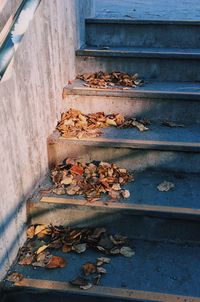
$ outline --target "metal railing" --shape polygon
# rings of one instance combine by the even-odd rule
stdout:
[[[4,34],[2,39],[0,42],[0,80],[1,80],[17,49],[27,29],[29,24],[33,17],[36,10],[39,5],[41,0],[23,0],[20,5],[10,23],[6,28],[6,32],[4,29]]]

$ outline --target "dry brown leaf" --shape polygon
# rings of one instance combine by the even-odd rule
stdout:
[[[64,258],[57,256],[52,256],[49,262],[46,266],[46,267],[50,269],[51,268],[62,268],[66,266],[67,264]]]
[[[85,276],[89,276],[91,274],[95,273],[97,270],[97,268],[95,264],[88,262],[89,263],[85,263],[82,267],[83,272]]]
[[[5,280],[16,283],[21,281],[24,277],[23,274],[16,272],[14,272],[5,278],[7,279]]]
[[[70,253],[68,252],[72,251],[72,246],[70,245],[64,244],[62,247],[62,251],[65,253]]]
[[[35,226],[31,225],[33,226],[30,226],[27,230],[27,238],[28,238],[32,239],[35,235]]]
[[[66,194],[66,192],[65,188],[61,187],[53,189],[53,193],[57,195],[62,195]]]

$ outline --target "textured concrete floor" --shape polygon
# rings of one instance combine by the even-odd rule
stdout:
[[[155,19],[176,20],[200,20],[200,0],[180,0],[176,1],[172,0],[123,0],[125,1],[117,0],[96,0],[96,17],[115,18],[138,19],[150,19],[157,20]]]

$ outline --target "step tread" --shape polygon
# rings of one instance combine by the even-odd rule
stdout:
[[[130,299],[131,301],[142,300],[148,301],[167,302],[178,302],[176,301],[183,302],[187,301],[190,302],[199,302],[200,298],[178,295],[174,295],[156,292],[152,292],[136,290],[131,290],[120,288],[112,288],[101,286],[95,286],[89,290],[89,295],[81,290],[79,289],[73,289],[68,282],[60,281],[43,280],[37,279],[25,278],[16,284],[15,284],[13,288],[20,287],[26,292],[26,288],[30,288],[40,290],[47,290],[62,291],[64,295],[66,293],[70,294],[78,295],[80,302],[86,299],[82,300],[81,297],[86,297],[88,302],[94,301],[92,296],[101,296],[108,299],[110,298],[115,299],[115,298],[119,299]],[[72,295],[70,301],[74,302],[73,296]],[[96,301],[103,301],[101,300],[95,300]]]
[[[181,151],[187,151],[200,152],[200,124],[186,125],[183,127],[171,128],[167,126],[162,125],[157,122],[153,122],[149,127],[148,125],[149,130],[142,132],[135,128],[125,129],[119,129],[114,127],[110,127],[101,129],[102,135],[98,137],[94,138],[84,138],[80,139],[74,138],[63,138],[58,131],[55,131],[53,135],[49,137],[49,142],[62,142],[66,141],[67,143],[76,144],[96,146],[124,147],[142,149],[156,149],[160,150]]]
[[[63,99],[68,95],[88,95],[97,96],[95,95],[104,96],[109,96],[140,98],[164,98],[173,99],[200,100],[200,82],[162,82],[148,81],[143,87],[129,88],[130,89],[120,87],[116,88],[101,89],[99,88],[92,88],[85,86],[83,81],[76,79],[71,84],[64,87],[63,92]]]
[[[134,299],[134,294],[140,293],[136,291],[142,291],[143,296],[147,292],[152,292],[152,296],[147,296],[150,301],[157,297],[156,301],[184,301],[184,297],[178,298],[170,295],[192,296],[195,298],[187,301],[199,301],[200,292],[199,285],[199,273],[200,247],[196,245],[188,245],[174,244],[166,242],[158,242],[130,239],[130,246],[133,246],[136,254],[132,258],[118,257],[112,257],[111,263],[105,266],[107,270],[107,274],[102,277],[101,286],[92,288],[84,294],[92,293],[102,296],[112,294],[116,297],[127,298],[130,293],[130,299]],[[77,277],[80,273],[80,269],[83,264],[87,262],[95,262],[97,257],[103,255],[99,252],[87,250],[84,254],[80,255],[73,253],[64,254],[58,251],[53,251],[53,255],[58,255],[64,257],[67,261],[68,265],[64,268],[51,270],[51,271],[40,268],[34,269],[32,267],[16,265],[11,270],[21,273],[26,277],[37,280],[36,282],[27,281],[27,279],[21,281],[18,285],[23,286],[37,287],[48,286],[48,282],[63,282],[67,285],[66,290],[71,290],[78,292],[75,288],[69,287],[67,282]],[[60,285],[58,283],[54,283],[53,289]],[[159,299],[159,293],[161,296]]]
[[[200,49],[177,48],[153,48],[131,47],[106,47],[106,49],[102,47],[88,46],[83,47],[83,48],[76,50],[76,55],[81,56],[89,56],[100,57],[104,56],[111,57],[142,57],[147,58],[145,57],[154,58],[169,58],[173,59],[177,58],[184,59],[199,59],[200,57]]]
[[[100,200],[92,203],[87,202],[82,196],[73,196],[63,195],[59,196],[52,193],[47,193],[41,194],[43,189],[53,187],[50,178],[46,178],[42,185],[29,201],[34,206],[41,206],[45,204],[60,204],[64,206],[73,205],[88,207],[100,207],[125,209],[152,213],[164,213],[180,215],[191,215],[195,217],[200,217],[200,207],[199,203],[200,197],[199,185],[200,179],[200,174],[196,174],[190,173],[190,174],[171,172],[166,172],[146,170],[147,171],[135,172],[133,173],[135,180],[124,187],[130,191],[130,198],[118,202],[112,203],[107,202],[109,197],[104,197]],[[169,181],[175,184],[175,188],[167,192],[159,192],[157,186],[164,181]]]
[[[136,19],[136,20],[112,18],[87,18],[86,20],[86,24],[131,24],[129,25],[142,24],[147,25],[151,24],[166,25],[185,25],[190,26],[195,25],[193,26],[200,25],[200,21],[198,20],[150,20]]]

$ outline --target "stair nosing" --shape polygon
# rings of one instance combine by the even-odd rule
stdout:
[[[151,25],[179,25],[196,26],[200,26],[200,20],[153,20],[131,19],[132,20],[126,19],[106,18],[88,18],[85,20],[86,24],[117,24],[138,25]]]
[[[48,137],[48,143],[51,144],[59,143],[76,144],[91,146],[108,147],[131,148],[135,149],[156,150],[172,151],[181,152],[200,152],[200,142],[193,143],[189,142],[163,141],[156,140],[127,139],[119,138],[121,139],[113,138],[100,137],[94,138],[86,138],[82,139],[74,138],[65,138],[61,136],[58,131],[54,131],[54,133]]]
[[[63,101],[67,96],[68,95],[77,95],[96,96],[117,97],[140,98],[167,99],[172,100],[177,99],[188,100],[193,100],[200,101],[200,90],[197,92],[188,91],[188,92],[173,91],[167,90],[163,91],[158,89],[158,90],[153,89],[151,90],[142,90],[142,86],[139,90],[138,88],[134,89],[114,88],[109,89],[109,88],[105,89],[99,88],[93,88],[84,86],[84,82],[75,79],[75,83],[78,82],[78,86],[74,86],[68,85],[63,88],[63,95],[62,93]]]
[[[29,209],[32,208],[39,207],[46,204],[49,205],[56,205],[68,208],[68,207],[73,206],[84,208],[94,208],[112,210],[119,210],[131,212],[138,215],[149,215],[158,217],[165,216],[175,218],[181,218],[200,219],[200,209],[170,206],[154,205],[147,204],[127,203],[120,202],[110,203],[105,203],[101,201],[95,201],[92,203],[87,202],[87,200],[82,198],[80,199],[73,199],[64,197],[44,196],[37,202],[33,201],[29,201]]]
[[[159,49],[155,49],[155,51],[149,51],[148,48],[143,48],[141,51],[141,48],[132,48],[132,50],[125,50],[110,47],[108,48],[110,49],[104,49],[93,47],[95,48],[89,47],[91,48],[83,47],[85,48],[77,49],[76,52],[76,56],[95,57],[103,57],[124,58],[148,58],[169,59],[174,59],[193,60],[200,59],[200,52],[186,52],[180,51],[177,47],[177,52],[174,48],[171,52],[169,47],[169,51],[162,51],[162,47],[159,51]]]

